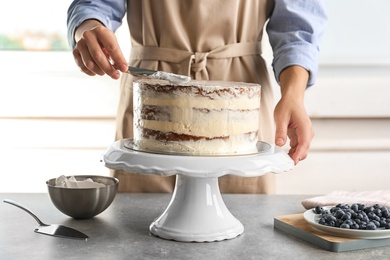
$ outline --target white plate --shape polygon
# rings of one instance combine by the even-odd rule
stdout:
[[[383,228],[375,230],[366,230],[346,229],[326,226],[317,223],[320,218],[320,214],[315,214],[312,208],[304,213],[304,219],[310,224],[312,228],[320,232],[336,236],[349,238],[368,239],[384,239],[390,237],[390,229],[383,229]],[[329,206],[327,207],[323,207],[324,209],[329,210],[333,207]]]
[[[269,172],[278,173],[289,171],[294,167],[294,163],[287,153],[270,145],[266,147],[266,151],[261,151],[255,154],[235,156],[190,156],[166,154],[158,154],[142,152],[127,148],[130,139],[124,139],[115,142],[109,147],[103,156],[104,165],[111,169],[121,169],[130,172],[137,172],[147,174],[152,174],[166,176],[180,174],[196,177],[219,177],[228,174],[232,174],[245,177],[249,177],[260,176]]]
[[[171,155],[178,156],[180,155],[184,156],[188,156],[195,157],[193,156],[206,157],[223,157],[236,156],[234,157],[241,156],[256,155],[269,153],[271,151],[272,147],[271,145],[265,142],[259,141],[258,141],[256,145],[257,151],[245,154],[207,154],[205,153],[201,155],[197,154],[194,154],[190,152],[181,152],[165,150],[166,151],[143,150],[138,148],[134,143],[132,139],[125,139],[123,145],[124,147],[131,150],[140,152],[156,154]]]

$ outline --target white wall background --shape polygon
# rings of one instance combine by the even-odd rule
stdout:
[[[387,162],[390,158],[390,83],[390,18],[387,13],[390,8],[390,0],[326,0],[329,18],[328,28],[324,38],[317,84],[307,91],[306,107],[312,118],[316,134],[309,157],[290,172],[277,176],[277,192],[281,194],[322,194],[337,190],[359,190],[388,189],[390,182],[390,171]],[[61,175],[92,174],[107,175],[108,171],[99,160],[101,156],[114,139],[116,105],[119,93],[118,82],[105,77],[89,77],[80,73],[75,65],[70,52],[51,53],[31,52],[0,52],[0,70],[2,81],[0,85],[0,156],[1,170],[0,192],[46,192],[45,180]],[[117,33],[126,54],[131,48],[126,44],[128,36],[124,27]],[[62,9],[61,30],[65,28],[66,9],[71,1],[67,0],[54,7]],[[0,26],[6,26],[6,22],[1,22]]]
[[[327,32],[324,37],[323,46],[321,53],[321,64],[328,64],[332,65],[336,64],[369,65],[376,65],[380,64],[389,65],[390,59],[390,16],[387,14],[390,9],[390,2],[387,0],[374,0],[370,1],[362,0],[325,0],[329,16]]]

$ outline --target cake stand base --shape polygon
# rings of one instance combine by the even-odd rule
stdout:
[[[185,242],[211,242],[234,238],[243,233],[244,228],[241,222],[233,216],[226,206],[222,198],[219,188],[217,177],[205,178],[197,178],[181,175],[177,175],[175,189],[170,202],[168,206],[161,216],[156,219],[150,226],[150,232],[154,235],[166,239]]]
[[[176,185],[170,203],[162,215],[151,224],[149,229],[152,234],[161,238],[185,242],[206,242],[219,241],[236,237],[243,233],[244,228],[240,221],[233,216],[224,203],[219,189],[218,178],[228,174],[232,174],[244,177],[260,176],[270,172],[277,173],[285,172],[293,168],[294,163],[286,153],[264,142],[259,142],[257,146],[258,152],[253,154],[238,156],[192,156],[169,154],[148,153],[132,149],[132,139],[124,139],[116,142],[109,147],[104,155],[103,159],[105,166],[111,169],[120,169],[129,172],[134,172],[164,176],[176,175]]]

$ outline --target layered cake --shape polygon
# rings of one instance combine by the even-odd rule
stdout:
[[[258,134],[259,130],[260,102],[261,87],[257,84],[214,81],[199,81],[193,80],[183,84],[171,84],[167,81],[152,79],[138,79],[133,82],[134,106],[134,130],[133,145],[137,150],[161,153],[181,153],[193,155],[232,155],[253,153],[257,151]]]

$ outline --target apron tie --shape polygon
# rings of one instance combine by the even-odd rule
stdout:
[[[201,77],[199,77],[200,72],[206,69],[207,61],[207,57],[209,54],[209,52],[204,53],[202,52],[195,52],[195,54],[193,55],[191,55],[191,63],[190,68],[195,74],[195,79],[199,79]],[[205,78],[209,78],[207,74],[207,77]],[[207,71],[205,72],[208,74]]]
[[[195,75],[195,79],[209,79],[207,68],[207,59],[222,59],[246,56],[251,55],[261,55],[261,42],[245,42],[243,43],[238,43],[228,44],[214,49],[208,52],[192,52],[167,48],[163,48],[156,46],[135,46],[131,48],[131,56],[130,60],[149,60],[169,62],[176,63],[180,65],[178,72],[172,72],[184,75],[191,76],[191,70]]]

